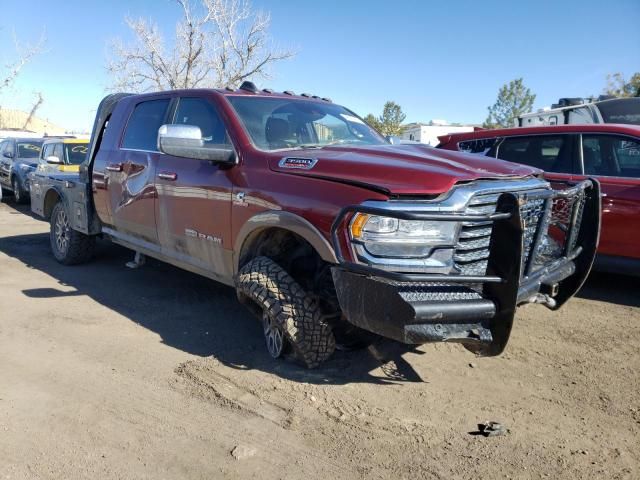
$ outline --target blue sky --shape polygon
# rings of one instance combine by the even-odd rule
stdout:
[[[362,114],[379,113],[388,98],[401,104],[409,121],[427,121],[434,118],[467,123],[482,123],[502,84],[521,76],[537,96],[536,107],[546,106],[563,96],[583,96],[601,93],[608,72],[622,72],[628,76],[640,69],[640,0],[483,1],[283,0],[278,1],[252,0],[255,7],[272,12],[271,36],[276,44],[298,50],[296,58],[274,66],[272,80],[261,82],[259,86],[328,96]],[[14,57],[12,31],[23,42],[36,41],[43,29],[47,36],[47,53],[38,57],[26,68],[12,91],[0,98],[0,106],[27,108],[35,91],[42,91],[45,99],[39,115],[70,129],[90,129],[94,111],[109,82],[105,68],[108,41],[116,37],[128,38],[123,16],[154,18],[169,36],[173,32],[179,11],[171,0],[0,0],[0,63],[5,64]]]

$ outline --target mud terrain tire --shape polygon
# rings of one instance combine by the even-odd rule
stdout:
[[[262,310],[279,324],[289,345],[298,360],[309,368],[314,368],[329,358],[335,350],[335,340],[330,326],[324,319],[319,305],[309,297],[299,284],[284,270],[268,257],[256,257],[241,269],[236,279],[236,286],[238,293],[256,303]]]
[[[63,202],[59,201],[55,206],[52,212],[50,223],[50,243],[53,255],[58,262],[65,265],[75,265],[89,261],[93,255],[95,247],[95,237],[83,234],[71,228],[68,214],[64,206]]]

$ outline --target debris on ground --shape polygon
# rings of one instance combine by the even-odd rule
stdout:
[[[245,445],[236,445],[230,453],[237,460],[243,460],[249,458],[253,456],[257,453],[255,448],[250,447]]]
[[[482,424],[478,424],[478,429],[479,433],[486,437],[494,436],[498,436],[505,435],[508,431],[505,426],[498,422],[488,421]]]

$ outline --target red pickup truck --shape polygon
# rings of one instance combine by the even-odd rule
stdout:
[[[269,354],[277,358],[288,351],[310,368],[329,358],[337,343],[345,343],[367,331],[407,343],[458,342],[480,355],[498,355],[506,346],[517,305],[533,302],[557,309],[579,290],[592,265],[599,234],[600,198],[598,181],[588,180],[551,187],[534,168],[416,145],[392,145],[351,111],[320,97],[259,90],[248,81],[237,90],[181,90],[140,95],[115,94],[104,98],[98,109],[87,156],[79,171],[32,175],[32,211],[51,221],[51,249],[57,261],[68,265],[89,261],[98,235],[136,251],[135,267],[147,255],[235,287],[240,300],[260,317]]]
[[[588,177],[594,177],[601,183],[602,197],[602,227],[601,238],[594,268],[598,270],[640,276],[640,126],[627,124],[577,124],[575,125],[547,126],[488,130],[442,136],[438,148],[473,153],[533,166],[545,171],[545,178],[551,181],[580,181]]]

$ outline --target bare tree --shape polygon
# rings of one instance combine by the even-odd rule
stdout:
[[[23,130],[27,129],[27,128],[35,116],[37,111],[40,107],[42,104],[44,100],[41,92],[37,92],[36,95],[37,98],[36,101],[33,105],[22,127]]]
[[[4,94],[15,82],[24,67],[36,56],[44,51],[45,37],[44,32],[37,43],[22,45],[18,40],[14,32],[14,43],[17,54],[16,59],[5,65],[4,69],[0,70],[0,95]],[[34,117],[36,112],[43,102],[42,94],[38,92],[36,101],[30,112],[29,121]],[[2,127],[2,117],[0,114],[0,127]]]
[[[128,46],[120,38],[111,45],[113,56],[107,67],[113,78],[112,90],[124,90],[138,92],[184,88],[238,86],[243,80],[254,77],[269,78],[269,68],[273,63],[293,57],[294,52],[273,47],[268,32],[270,17],[267,13],[253,11],[249,0],[196,0],[195,4],[190,0],[174,0],[182,10],[182,18],[177,22],[174,42],[167,44],[156,23],[150,20],[125,18],[126,23],[134,35],[134,43]]]

